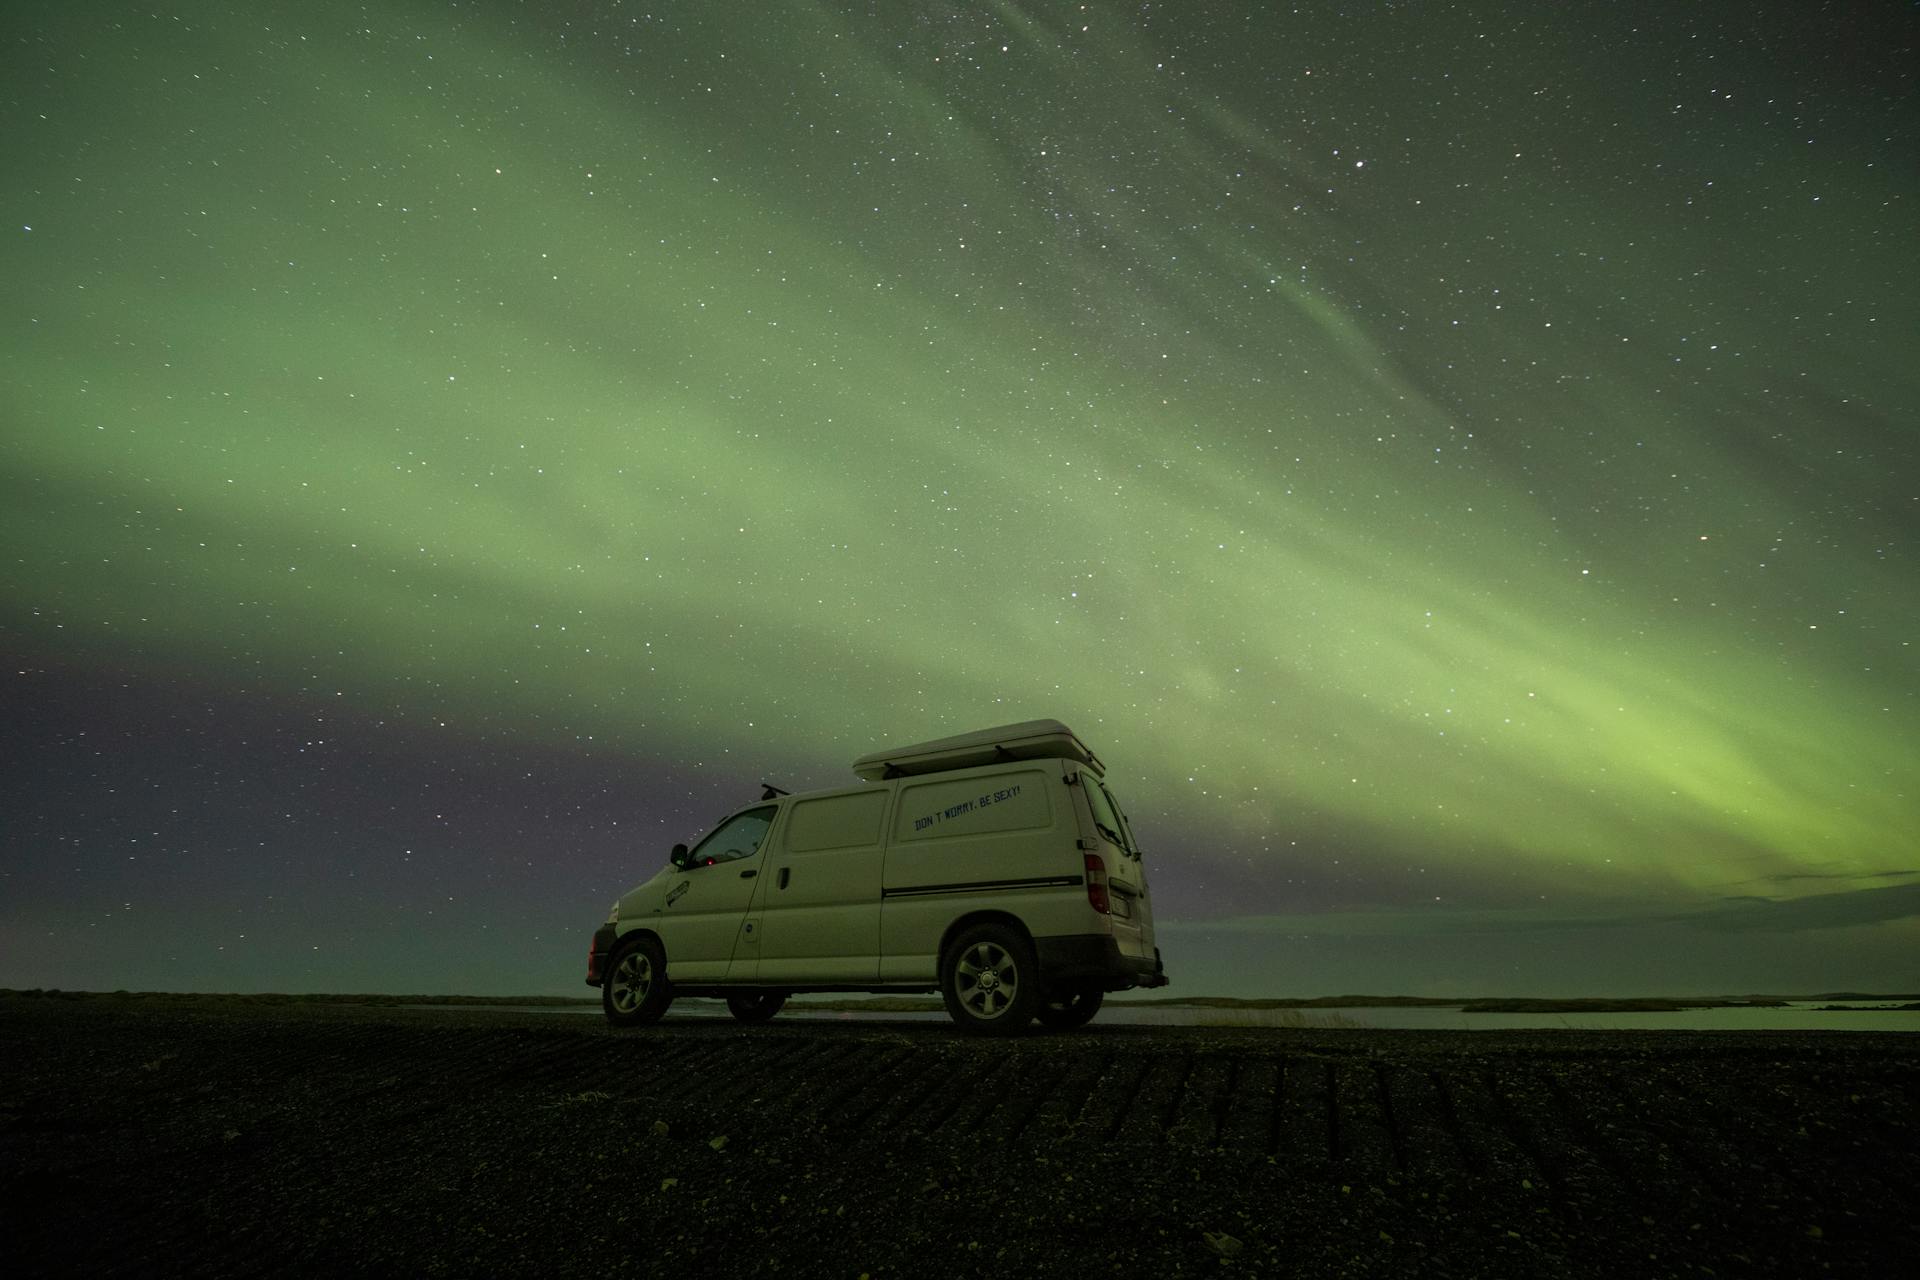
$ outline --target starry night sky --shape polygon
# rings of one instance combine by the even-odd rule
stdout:
[[[583,994],[585,942],[613,898],[759,786],[837,786],[876,747],[1040,716],[1065,719],[1100,753],[1146,847],[1173,993],[1621,993],[1920,988],[1920,624],[1917,17],[1906,5],[1399,5],[477,3],[12,4],[0,39],[0,645],[0,986]]]

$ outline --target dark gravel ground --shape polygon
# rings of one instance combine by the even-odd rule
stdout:
[[[1920,1257],[1920,1038],[1895,1033],[1447,1032],[1092,1027],[1001,1042],[967,1041],[942,1024],[778,1021],[756,1028],[695,1021],[619,1033],[588,1017],[147,998],[0,997],[0,1268],[10,1275],[477,1274],[948,1276],[1909,1276]]]

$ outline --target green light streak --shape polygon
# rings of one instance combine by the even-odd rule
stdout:
[[[1714,317],[1627,321],[1620,278],[1547,271],[1545,231],[1483,264],[1453,246],[1491,233],[1472,207],[1422,222],[1448,188],[1417,166],[1295,216],[1274,189],[1315,197],[1336,163],[1190,79],[1137,88],[1156,52],[1138,37],[1072,34],[998,5],[1017,64],[965,72],[817,9],[759,43],[710,41],[705,61],[626,63],[411,14],[404,36],[356,37],[298,9],[275,10],[274,38],[235,26],[212,48],[134,24],[118,34],[77,31],[55,60],[79,120],[9,121],[23,147],[4,189],[34,224],[0,259],[18,301],[6,326],[5,623],[18,645],[222,672],[462,726],[700,751],[763,752],[825,771],[877,741],[1047,713],[1087,727],[1171,845],[1193,854],[1333,828],[1361,863],[1446,862],[1478,871],[1495,893],[1703,894],[1751,877],[1878,872],[1912,843],[1914,590],[1882,463],[1821,462],[1813,478],[1719,432],[1728,404],[1792,417],[1772,388],[1805,334],[1748,323],[1751,353],[1680,384],[1642,352]],[[1806,404],[1913,402],[1913,374],[1849,331],[1792,380]],[[1651,224],[1668,242],[1621,267],[1640,311],[1740,309],[1740,288],[1693,298],[1670,267],[1714,235]],[[1012,76],[1054,94],[1027,116],[964,77]],[[1499,226],[1560,201],[1510,190]],[[1461,287],[1476,300],[1468,339],[1447,322]],[[159,106],[139,121],[106,110],[137,90]],[[1866,515],[1820,515],[1825,482]],[[747,97],[754,83],[789,95],[778,112]],[[1893,334],[1910,302],[1874,321]]]

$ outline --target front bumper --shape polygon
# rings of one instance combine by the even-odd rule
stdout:
[[[617,929],[612,923],[603,925],[595,931],[590,947],[586,980],[587,985],[598,987],[602,984],[606,961],[617,938]]]
[[[1153,959],[1124,956],[1111,936],[1069,935],[1036,938],[1034,942],[1043,978],[1049,984],[1096,984],[1104,990],[1114,991],[1137,987],[1158,987],[1169,985],[1156,947]]]

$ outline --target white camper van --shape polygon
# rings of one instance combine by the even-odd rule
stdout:
[[[1141,854],[1097,757],[1063,723],[1041,719],[868,754],[853,764],[864,785],[796,795],[769,787],[761,800],[728,816],[692,848],[675,845],[669,866],[621,898],[593,939],[586,981],[601,988],[606,1017],[617,1026],[656,1022],[676,995],[723,997],[741,1022],[764,1022],[795,992],[941,992],[950,1015],[964,1030],[987,1035],[1016,1033],[1036,1017],[1051,1028],[1077,1028],[1093,1016],[1107,991],[1164,985]]]

